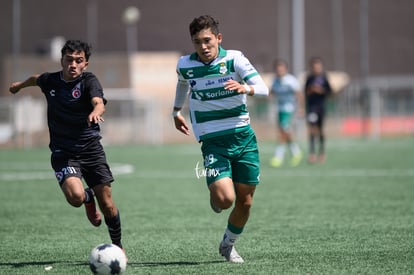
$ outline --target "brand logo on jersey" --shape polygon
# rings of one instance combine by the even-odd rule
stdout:
[[[202,100],[203,96],[202,92],[193,91],[193,93],[194,97],[198,100]]]
[[[189,80],[189,83],[192,88],[197,84],[195,80],[191,80],[190,82]]]
[[[80,86],[80,82],[79,85],[78,83],[72,91],[72,94],[73,98],[78,99],[76,98],[80,98],[81,94]]]
[[[220,74],[225,74],[229,71],[228,70],[225,63],[223,62],[218,66],[220,66],[219,71]]]
[[[194,76],[194,74],[192,69],[191,69],[187,71],[186,74],[189,78],[195,77]]]
[[[225,77],[218,79],[218,83],[224,83],[228,81],[229,80],[233,80],[233,77],[229,76],[231,77]]]
[[[215,81],[211,80],[207,80],[207,83],[206,81],[205,86],[210,86],[215,84]]]
[[[55,95],[55,90],[52,90],[48,93],[50,93],[50,96],[54,97]]]
[[[232,90],[218,90],[205,92],[193,90],[192,93],[192,99],[195,99],[203,101],[211,100],[215,100],[223,98],[230,97],[237,95],[239,95],[236,91]]]

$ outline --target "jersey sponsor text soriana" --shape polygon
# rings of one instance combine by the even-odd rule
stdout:
[[[231,79],[242,83],[255,84],[255,77],[262,81],[258,73],[249,61],[240,51],[230,50],[226,50],[220,47],[218,56],[211,64],[205,64],[200,61],[196,53],[190,55],[182,56],[178,62],[177,70],[179,82],[185,82],[190,88],[189,100],[190,114],[193,130],[197,140],[201,141],[210,138],[237,132],[244,130],[250,126],[250,119],[246,104],[247,100],[247,94],[239,94],[235,91],[224,89],[224,83]]]

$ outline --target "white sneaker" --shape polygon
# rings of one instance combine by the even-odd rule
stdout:
[[[227,245],[223,243],[223,241],[220,243],[219,252],[223,257],[225,257],[228,262],[237,263],[244,263],[244,261],[240,255],[237,252],[234,247],[234,246]]]

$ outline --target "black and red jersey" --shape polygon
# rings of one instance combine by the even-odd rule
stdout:
[[[93,123],[89,126],[87,120],[89,115],[93,109],[91,101],[92,97],[99,97],[103,98],[103,90],[101,85],[95,75],[89,72],[85,72],[75,80],[71,81],[65,81],[62,76],[62,71],[51,73],[44,73],[37,79],[37,84],[41,89],[47,100],[47,115],[50,138],[50,142],[49,146],[52,151],[61,150],[74,154],[80,154],[88,147],[101,139],[99,125]]]

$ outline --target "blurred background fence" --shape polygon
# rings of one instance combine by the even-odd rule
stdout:
[[[359,81],[352,82],[329,99],[327,104],[328,110],[326,126],[327,134],[331,137],[359,137],[375,139],[386,136],[414,135],[414,117],[413,113],[414,99],[414,76],[401,76],[393,78],[385,77],[370,78],[363,82]],[[139,97],[131,89],[105,89],[105,95],[108,100],[107,111],[105,115],[106,120],[102,125],[103,142],[107,144],[158,144],[182,142],[194,142],[194,138],[188,138],[175,130],[171,116],[172,103],[171,98]],[[48,145],[48,136],[46,120],[46,102],[42,97],[22,96],[0,98],[0,145],[5,146],[32,147]],[[269,98],[249,98],[249,107],[252,118],[252,123],[260,140],[275,140],[276,110]],[[296,131],[299,138],[303,140],[306,135],[306,126],[303,118],[297,118]]]
[[[10,0],[0,2],[0,31],[2,38],[0,45],[0,147],[15,146],[21,147],[42,146],[48,143],[45,102],[37,88],[29,88],[20,94],[12,96],[7,92],[10,82],[26,79],[30,74],[60,70],[60,49],[65,39],[82,39],[92,44],[93,52],[88,69],[97,75],[108,99],[106,121],[102,124],[103,142],[110,144],[130,144],[134,143],[157,144],[180,142],[194,142],[193,138],[182,135],[174,129],[171,114],[176,80],[175,67],[179,56],[193,52],[187,26],[195,16],[210,14],[219,19],[224,48],[241,50],[262,74],[269,85],[272,77],[272,61],[277,58],[286,59],[294,75],[301,76],[306,70],[306,63],[312,56],[321,56],[332,77],[332,84],[337,86],[334,96],[328,101],[327,134],[331,137],[362,137],[376,139],[384,136],[413,135],[414,127],[414,66],[412,15],[414,0],[389,1],[385,0],[262,0],[258,2],[246,0],[211,0],[207,2],[190,0],[173,1],[155,0],[150,1],[138,0],[113,1],[109,0],[74,0],[70,2],[49,0]],[[275,108],[266,98],[249,98],[252,122],[260,140],[272,140],[276,139]],[[303,140],[306,136],[306,123],[299,117],[296,124],[297,136]],[[345,81],[339,81],[335,76],[338,72],[347,76]],[[77,20],[73,20],[71,9],[77,7]],[[234,20],[234,15],[244,20]]]

